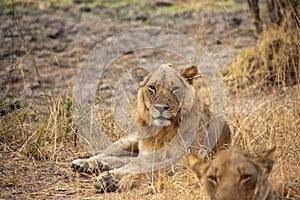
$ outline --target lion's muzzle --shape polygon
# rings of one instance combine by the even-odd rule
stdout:
[[[165,126],[170,125],[171,119],[174,117],[172,113],[170,112],[171,106],[170,106],[166,104],[157,104],[153,105],[152,109],[150,109],[150,113],[149,113],[153,120],[154,125],[159,126]]]

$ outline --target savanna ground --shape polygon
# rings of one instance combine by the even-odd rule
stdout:
[[[160,175],[158,181],[145,183],[141,188],[126,192],[110,194],[95,194],[94,175],[75,174],[70,168],[70,164],[73,159],[91,155],[75,137],[76,127],[72,119],[72,87],[74,78],[81,64],[96,44],[113,35],[132,28],[153,26],[173,29],[186,34],[206,46],[223,73],[227,97],[227,118],[233,133],[232,145],[248,150],[251,154],[255,154],[277,145],[278,157],[271,175],[270,180],[279,195],[300,199],[300,168],[299,164],[300,146],[299,130],[300,126],[300,99],[298,74],[293,75],[293,81],[281,81],[282,68],[272,69],[272,78],[267,78],[269,74],[262,68],[256,67],[253,61],[264,54],[263,46],[273,43],[262,41],[255,47],[257,41],[253,36],[252,20],[246,2],[237,0],[229,0],[211,1],[207,0],[171,1],[137,1],[133,0],[119,1],[67,0],[60,1],[56,0],[46,1],[21,0],[17,1],[2,0],[0,14],[0,149],[0,198],[5,199],[179,199],[206,199],[204,191],[191,172],[179,166],[179,170],[174,176]],[[135,59],[141,59],[145,62],[165,59],[163,54],[140,52],[134,55]],[[265,34],[269,41],[276,37],[287,39],[284,34],[276,31]],[[300,46],[299,37],[295,36],[294,40],[299,53]],[[109,129],[111,122],[110,117],[103,119]],[[280,63],[285,59],[284,55],[272,61]],[[127,56],[118,63],[130,62]],[[114,133],[110,138],[115,139],[120,136]],[[262,15],[267,15],[263,12],[266,5],[262,4]],[[283,48],[289,53],[289,44]],[[299,62],[294,64],[294,68],[299,68]],[[251,56],[247,53],[252,52]]]

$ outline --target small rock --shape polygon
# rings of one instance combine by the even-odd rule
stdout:
[[[155,4],[156,6],[160,6],[169,7],[173,5],[173,3],[166,1],[157,1]]]
[[[92,9],[90,7],[86,6],[82,7],[80,9],[81,12],[91,12]]]
[[[73,0],[73,3],[78,4],[84,3],[82,2],[85,0]]]

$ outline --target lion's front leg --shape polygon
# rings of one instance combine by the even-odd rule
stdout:
[[[114,143],[107,148],[100,154],[91,157],[87,159],[77,159],[72,162],[71,166],[75,172],[84,173],[98,173],[121,167],[129,163],[131,159],[137,156],[137,149],[138,139],[134,134],[129,136],[122,138]]]
[[[72,162],[71,166],[75,172],[84,173],[93,173],[98,174],[102,172],[108,171],[113,169],[117,169],[122,167],[126,165],[137,158],[138,157],[124,156],[119,156],[121,157],[113,156],[109,156],[105,157],[101,154],[94,156],[87,159],[77,159]]]

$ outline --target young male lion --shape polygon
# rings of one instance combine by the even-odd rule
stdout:
[[[109,173],[100,173],[98,180],[100,192],[111,192],[115,190],[119,187],[123,187],[128,177],[134,177],[137,172],[148,172],[152,170],[157,170],[169,165],[184,155],[187,151],[198,153],[205,138],[215,139],[215,142],[212,141],[206,142],[211,144],[210,148],[216,151],[218,147],[225,145],[230,143],[230,130],[226,122],[220,118],[212,118],[209,109],[204,103],[200,101],[192,84],[194,79],[198,74],[197,68],[192,65],[181,70],[177,70],[170,65],[163,65],[153,72],[150,72],[143,68],[139,68],[133,69],[131,73],[133,80],[139,84],[136,122],[138,129],[137,133],[134,133],[115,142],[101,153],[90,158],[86,159],[77,159],[72,162],[72,167],[74,171],[81,172],[109,171]],[[208,133],[210,137],[206,137]]]
[[[275,148],[269,150],[262,153],[258,157],[251,156],[244,151],[234,148],[231,148],[221,151],[214,159],[210,160],[201,159],[197,156],[189,153],[186,157],[188,166],[195,174],[200,181],[203,182],[205,189],[212,200],[268,200],[289,199],[277,197],[268,180],[268,176],[274,164],[276,155]]]

